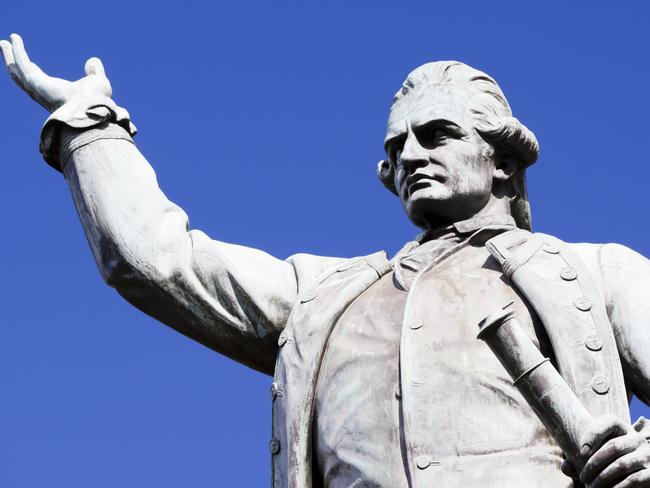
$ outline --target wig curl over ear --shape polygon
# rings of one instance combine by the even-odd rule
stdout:
[[[517,119],[511,116],[487,119],[482,120],[477,117],[475,128],[481,137],[494,148],[500,152],[509,152],[515,155],[519,163],[519,166],[524,168],[532,164],[537,160],[539,153],[539,146],[535,135]]]
[[[377,174],[380,180],[387,189],[390,190],[393,194],[398,195],[394,182],[394,168],[392,164],[387,160],[380,160],[377,164]]]

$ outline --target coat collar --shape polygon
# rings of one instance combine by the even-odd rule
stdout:
[[[419,244],[432,240],[468,236],[486,227],[495,228],[502,228],[507,231],[517,226],[512,216],[504,214],[497,214],[495,215],[488,215],[476,217],[454,223],[450,225],[434,229],[429,229],[418,235],[415,241]]]

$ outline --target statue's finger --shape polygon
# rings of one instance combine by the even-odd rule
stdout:
[[[86,61],[85,66],[85,71],[87,75],[96,75],[105,77],[105,71],[102,63],[100,59],[96,57],[91,57]]]
[[[24,89],[25,87],[22,77],[19,73],[16,66],[12,49],[11,43],[5,40],[0,40],[0,50],[2,54],[6,67],[11,77],[20,87]]]
[[[583,483],[588,484],[592,482],[606,467],[610,465],[617,459],[625,455],[635,451],[640,444],[639,437],[644,442],[646,441],[637,435],[628,435],[614,438],[608,441],[593,454],[591,456],[585,465],[579,477]]]
[[[630,475],[623,480],[616,484],[613,488],[641,488],[645,487],[650,486],[650,470],[646,469],[642,469]]]
[[[595,452],[608,440],[612,438],[624,435],[628,432],[628,427],[620,420],[614,416],[610,415],[606,415],[595,420],[589,429],[587,433],[583,436],[581,454],[585,456],[591,455]]]
[[[608,488],[613,486],[618,481],[624,479],[637,472],[645,469],[644,460],[635,453],[630,453],[616,460],[602,471],[595,479],[588,484],[589,488]]]
[[[14,59],[17,66],[19,70],[26,74],[31,70],[31,62],[26,52],[22,38],[17,34],[11,34],[11,43]]]
[[[9,68],[9,66],[15,63],[11,45],[8,41],[4,40],[0,40],[0,50],[2,54],[6,67]]]
[[[14,71],[12,75],[19,84],[24,87],[31,87],[30,90],[43,84],[48,77],[35,63],[31,62],[24,47],[22,39],[18,34],[11,34],[11,44],[14,61]]]

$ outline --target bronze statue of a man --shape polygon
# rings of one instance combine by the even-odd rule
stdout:
[[[535,135],[514,117],[502,91],[490,76],[459,62],[433,62],[413,70],[395,96],[390,112],[385,145],[387,159],[378,166],[380,180],[399,197],[408,217],[424,231],[389,260],[383,252],[349,259],[298,254],[281,261],[261,251],[213,240],[199,230],[189,230],[185,213],[161,193],[154,172],[132,141],[135,130],[126,111],[112,102],[110,85],[98,58],[88,60],[85,77],[73,83],[48,76],[29,60],[19,35],[0,43],[9,74],[29,95],[51,112],[40,139],[44,159],[64,174],[102,277],[133,305],[206,346],[272,376],[273,432],[270,444],[274,487],[461,487],[557,487],[583,483],[590,487],[650,487],[648,430],[643,419],[630,426],[628,402],[631,393],[650,402],[650,265],[645,258],[620,245],[569,244],[551,236],[531,233],[524,173],[539,155]],[[562,452],[486,345],[476,337],[478,323],[486,316],[511,302],[519,323],[545,356],[549,358],[596,421],[582,435],[587,465],[576,468],[564,461]]]

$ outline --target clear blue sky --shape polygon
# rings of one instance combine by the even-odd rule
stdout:
[[[538,135],[542,157],[528,174],[534,228],[570,241],[621,242],[650,257],[650,234],[647,228],[650,120],[648,10],[620,2],[611,10],[593,2],[393,2],[241,2],[209,7],[187,0],[176,4],[123,2],[11,2],[0,11],[0,37],[21,32],[32,57],[47,73],[68,78],[80,77],[87,57],[98,56],[104,61],[116,101],[128,109],[139,129],[137,144],[156,169],[162,189],[189,213],[191,224],[217,239],[258,247],[282,258],[299,251],[348,257],[383,249],[393,253],[416,233],[395,199],[375,180],[375,162],[382,157],[383,130],[391,97],[409,70],[430,60],[458,59],[491,73],[502,86],[517,116]],[[21,93],[6,76],[0,76],[1,191],[3,276],[0,327],[0,487],[268,487],[270,476],[270,379],[227,360],[150,319],[126,303],[101,281],[77,220],[64,179],[44,164],[36,148],[45,111]],[[650,414],[645,406],[633,405],[633,417]]]

